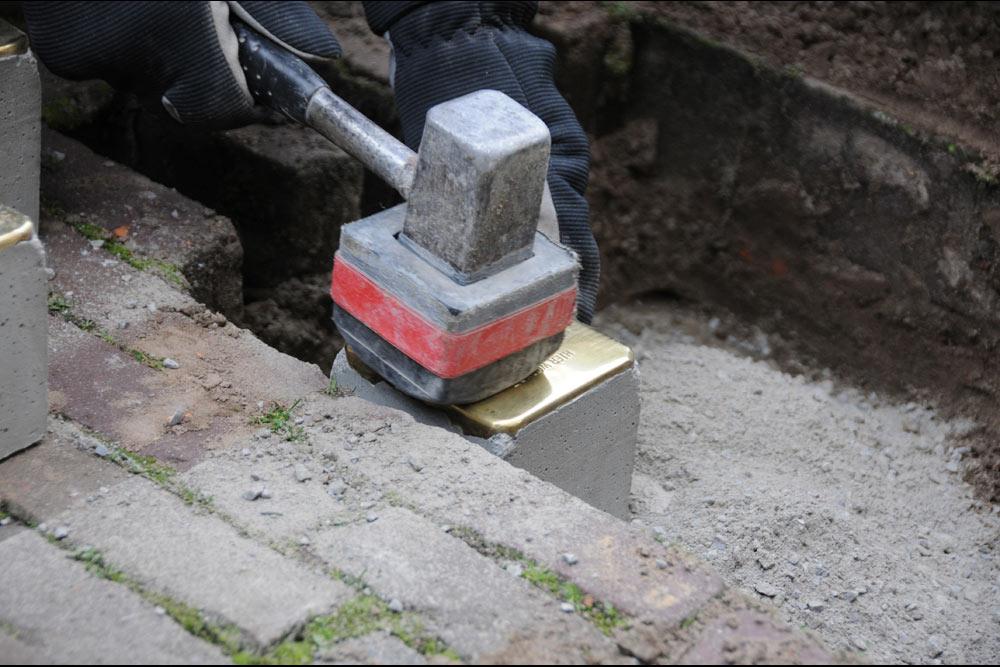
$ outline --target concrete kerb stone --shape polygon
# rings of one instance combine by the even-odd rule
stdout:
[[[52,545],[35,532],[26,530],[0,543],[0,560],[4,568],[3,593],[0,597],[0,663],[55,664],[64,663],[119,664],[147,663],[154,664],[218,664],[225,659],[219,649],[187,633],[153,606],[125,587],[90,574],[83,564],[72,561],[62,549]]]

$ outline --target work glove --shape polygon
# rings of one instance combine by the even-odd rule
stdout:
[[[589,173],[589,148],[587,138],[569,105],[555,88],[553,80],[554,46],[525,32],[537,9],[536,2],[363,2],[369,24],[375,33],[387,36],[393,48],[394,62],[392,80],[405,143],[416,150],[421,140],[426,113],[434,105],[482,89],[494,89],[505,93],[541,118],[548,126],[552,140],[548,182],[558,219],[560,240],[578,254],[581,265],[578,300],[578,320],[589,323],[595,310],[599,276],[599,253],[589,222],[589,210],[584,195]]]
[[[173,118],[182,123],[217,128],[231,128],[252,122],[259,117],[238,60],[238,42],[229,20],[236,17],[271,40],[308,61],[336,58],[342,53],[338,42],[322,20],[303,2],[219,1],[158,2],[154,1],[110,2],[47,1],[24,1],[23,6],[32,48],[51,72],[68,79],[104,79],[117,89],[129,91],[162,105]]]

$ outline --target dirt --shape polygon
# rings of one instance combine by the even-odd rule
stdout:
[[[997,562],[1000,508],[976,499],[972,487],[962,481],[963,459],[970,451],[964,437],[976,427],[970,422],[941,420],[932,404],[900,403],[840,382],[830,370],[812,369],[792,376],[770,361],[782,343],[747,325],[683,308],[672,302],[656,301],[608,308],[599,315],[600,327],[633,345],[641,365],[643,412],[633,496],[634,516],[714,564],[730,584],[775,607],[788,623],[813,629],[831,649],[861,650],[863,659],[879,663],[995,663],[1000,657],[1000,566]]]
[[[579,15],[602,11],[623,14],[639,13],[666,19],[759,56],[773,66],[798,71],[837,86],[869,100],[918,127],[968,143],[997,159],[1000,152],[995,130],[1000,99],[1000,78],[997,74],[997,58],[1000,53],[1000,4],[985,2],[766,2],[618,2],[595,6],[589,3],[549,3],[545,11],[564,21],[580,20]]]

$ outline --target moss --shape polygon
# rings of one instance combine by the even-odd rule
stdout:
[[[200,611],[167,595],[148,590],[119,570],[108,564],[100,551],[89,547],[73,552],[72,558],[85,564],[87,570],[97,577],[125,585],[150,603],[160,608],[190,634],[203,639],[218,646],[228,653],[235,654],[239,652],[242,640],[242,633],[234,626],[213,624],[204,617]]]
[[[113,445],[108,445],[109,452],[108,459],[133,474],[142,476],[169,491],[180,498],[186,504],[192,506],[199,506],[207,509],[211,508],[213,499],[185,485],[176,479],[177,471],[172,467],[163,463],[151,456],[146,456],[134,453]]]
[[[610,17],[617,21],[630,21],[638,17],[639,13],[633,2],[618,1],[606,2],[601,3],[603,7]]]
[[[372,595],[360,594],[343,605],[333,614],[317,617],[311,620],[299,635],[276,646],[263,655],[244,653],[232,656],[237,664],[308,664],[314,661],[318,652],[345,640],[365,636],[382,631],[388,632],[413,649],[428,657],[441,656],[458,662],[461,658],[439,639],[428,634],[417,616],[410,613],[393,613],[382,600]]]
[[[72,225],[76,231],[89,240],[103,242],[102,248],[120,260],[138,270],[145,272],[153,271],[168,281],[183,289],[187,289],[187,283],[179,267],[167,262],[157,259],[136,256],[132,251],[101,227],[92,223],[79,222]]]
[[[576,612],[585,617],[606,635],[611,636],[616,630],[630,625],[630,620],[609,603],[597,600],[587,594],[577,585],[561,577],[553,571],[542,566],[516,549],[502,545],[487,542],[478,532],[466,527],[459,527],[451,530],[452,535],[461,539],[479,552],[496,560],[518,562],[522,568],[521,577],[536,587],[564,602],[571,604]]]
[[[70,303],[61,295],[55,292],[50,292],[48,302],[49,313],[62,315],[64,320],[76,326],[85,332],[94,334],[107,343],[116,347],[123,352],[130,355],[137,361],[155,370],[164,370],[163,359],[155,357],[139,350],[130,348],[123,343],[115,339],[111,333],[101,328],[93,321],[75,314]]]
[[[79,109],[70,98],[59,98],[43,105],[41,111],[42,120],[51,128],[62,131],[73,130],[81,126],[85,121]]]
[[[270,410],[252,419],[252,424],[266,426],[275,434],[283,436],[286,441],[293,442],[304,440],[306,436],[303,428],[294,424],[292,420],[294,411],[302,401],[297,399],[291,406],[286,406],[278,401],[273,402]]]

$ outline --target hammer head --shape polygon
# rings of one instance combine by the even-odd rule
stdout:
[[[548,128],[541,120],[505,94],[491,90],[483,90],[434,106],[427,114],[413,187],[408,198],[403,236],[424,257],[463,283],[475,281],[525,259],[531,255],[548,166],[550,139]]]

